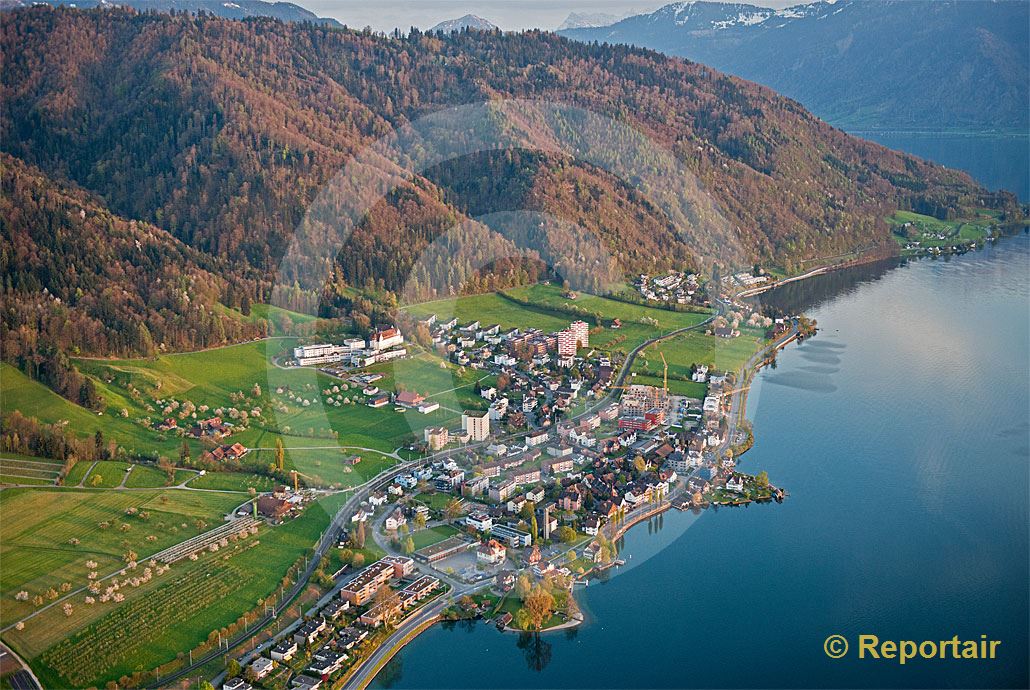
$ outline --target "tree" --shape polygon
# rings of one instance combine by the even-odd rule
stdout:
[[[422,512],[417,512],[414,518],[414,523],[418,529],[425,529],[427,521],[425,514]]]
[[[523,608],[527,613],[528,629],[537,630],[541,629],[554,610],[555,602],[553,595],[538,583],[524,599]]]
[[[515,588],[515,592],[518,597],[523,600],[527,597],[530,592],[532,587],[532,581],[527,573],[522,573],[516,581]]]
[[[462,514],[462,509],[461,502],[456,498],[452,498],[446,505],[444,513],[448,519],[452,519],[456,518]]]
[[[763,470],[758,473],[755,478],[755,482],[756,486],[760,489],[764,489],[768,488],[769,484],[769,480],[767,472]]]
[[[555,533],[559,540],[566,543],[574,543],[577,539],[577,534],[575,530],[567,525],[562,525]]]
[[[229,658],[226,664],[226,671],[227,677],[231,678],[236,677],[240,675],[241,669],[239,662],[234,658]]]
[[[634,467],[638,473],[643,473],[646,469],[646,462],[641,455],[637,455],[634,459],[633,463]]]
[[[415,550],[415,546],[413,538],[410,536],[408,536],[403,545],[403,550],[405,554],[412,554]]]
[[[184,465],[188,463],[191,457],[191,451],[188,443],[184,438],[180,447],[179,459],[180,463]]]

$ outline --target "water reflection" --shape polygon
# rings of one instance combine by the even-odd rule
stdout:
[[[520,633],[517,646],[523,653],[527,666],[531,671],[540,672],[544,670],[550,663],[552,656],[552,645],[548,642],[538,633]]]
[[[789,315],[809,311],[834,298],[853,292],[861,285],[876,281],[901,264],[902,260],[898,258],[890,258],[816,276],[804,280],[785,284],[751,299],[760,304],[765,312],[775,316]]]

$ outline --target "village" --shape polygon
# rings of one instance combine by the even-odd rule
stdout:
[[[591,347],[592,329],[579,319],[552,333],[428,315],[417,324],[429,330],[434,347],[456,365],[490,373],[490,385],[475,386],[484,409],[463,409],[458,426],[427,426],[413,448],[420,455],[355,497],[339,540],[339,550],[354,550],[373,542],[385,555],[370,565],[341,568],[328,595],[297,626],[231,668],[222,687],[229,689],[338,686],[382,646],[391,630],[426,619],[489,618],[502,630],[535,631],[574,626],[583,621],[572,594],[575,586],[620,564],[618,539],[630,526],[668,509],[699,510],[712,505],[732,506],[783,499],[785,491],[772,485],[763,471],[754,476],[737,471],[736,456],[749,445],[749,436],[732,407],[743,385],[737,372],[720,371],[700,362],[690,368],[691,383],[703,385],[704,396],[693,397],[670,393],[666,362],[661,385],[637,384],[620,356]],[[360,385],[368,404],[425,413],[433,402],[425,393],[406,389],[380,391],[375,379],[359,370],[373,353],[399,352],[405,336],[395,327],[378,331],[371,341],[297,346],[292,365],[326,367]],[[255,499],[256,514],[276,523],[304,505],[297,485]],[[722,317],[705,324],[707,337],[733,337]],[[785,334],[783,323],[775,325],[775,334]]]

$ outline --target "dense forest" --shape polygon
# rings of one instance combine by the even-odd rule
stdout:
[[[747,259],[795,268],[801,260],[890,243],[884,216],[900,207],[947,217],[972,204],[1015,210],[1014,197],[988,193],[965,175],[846,135],[769,90],[696,64],[631,47],[587,45],[542,32],[380,35],[270,19],[229,20],[207,16],[35,7],[5,12],[0,30],[0,144],[3,150],[3,357],[75,399],[90,399],[64,358],[67,353],[147,355],[163,349],[189,349],[259,335],[262,327],[236,317],[247,303],[272,299],[327,316],[352,315],[360,326],[385,313],[381,305],[353,303],[355,292],[421,300],[444,291],[492,289],[534,280],[547,270],[548,256],[514,257],[510,240],[489,235],[473,218],[483,213],[526,208],[577,225],[605,241],[612,269],[627,272],[690,265],[693,242],[711,238],[683,236],[673,219],[626,182],[595,166],[551,152],[509,150],[468,157],[397,179],[394,188],[364,215],[318,291],[272,285],[274,273],[298,224],[321,189],[353,156],[396,128],[449,106],[513,98],[572,104],[625,123],[673,153],[711,196]],[[454,251],[426,255],[426,247],[447,233]]]

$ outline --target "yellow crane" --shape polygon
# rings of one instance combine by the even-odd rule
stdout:
[[[666,395],[668,395],[668,364],[665,357],[663,352],[659,351],[661,357],[663,362],[663,390]]]

